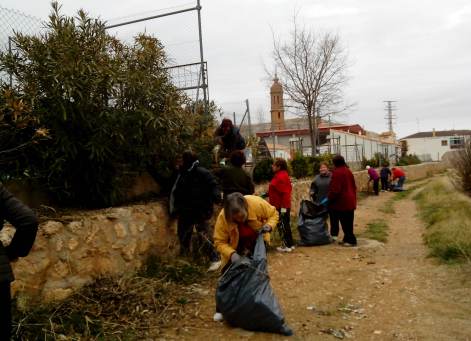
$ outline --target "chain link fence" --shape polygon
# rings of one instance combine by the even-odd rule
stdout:
[[[15,46],[13,38],[16,32],[28,35],[39,35],[44,29],[44,24],[41,19],[27,14],[17,10],[5,8],[0,5],[0,51],[5,53],[14,52]],[[13,80],[11,76],[5,72],[0,70],[0,78],[2,81],[12,83]]]
[[[188,7],[195,6],[196,1],[177,1],[172,2],[172,6],[116,18],[106,20],[107,25],[112,26],[124,22],[136,20],[147,17],[165,15],[162,17],[142,22],[132,23],[118,27],[109,28],[108,33],[117,37],[125,43],[131,44],[134,37],[141,33],[151,34],[159,39],[163,44],[169,60],[167,69],[174,85],[186,94],[191,101],[203,100],[203,91],[207,91],[207,62],[200,63],[200,49],[196,11],[197,7]],[[43,20],[17,10],[0,7],[0,52],[15,52],[15,46],[13,38],[16,32],[28,35],[37,35],[45,31],[45,25]],[[15,80],[8,74],[0,69],[0,80],[11,84]],[[174,15],[166,15],[172,11],[185,10],[186,7],[194,10]]]

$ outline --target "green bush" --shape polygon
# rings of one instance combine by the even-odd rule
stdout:
[[[385,163],[389,164],[389,161],[385,159],[385,157],[380,153],[375,153],[372,159],[366,159],[364,156],[362,159],[362,168],[364,169],[368,165],[374,168],[376,168],[380,167]]]
[[[300,154],[296,154],[294,158],[291,160],[290,164],[292,171],[292,175],[296,178],[303,178],[308,176],[309,174],[309,159],[306,157]]]
[[[136,36],[132,45],[128,46],[106,32],[104,23],[91,18],[81,10],[76,18],[63,16],[57,3],[53,3],[53,9],[47,24],[47,33],[37,37],[15,34],[15,54],[0,53],[0,69],[12,73],[15,79],[15,89],[8,89],[29,106],[23,112],[29,112],[48,132],[49,139],[45,143],[35,144],[23,156],[23,162],[14,164],[21,166],[14,173],[26,174],[42,183],[61,204],[100,207],[120,203],[125,197],[130,176],[146,169],[150,163],[157,159],[160,166],[165,164],[190,145],[194,145],[197,152],[206,152],[211,149],[209,141],[214,128],[214,119],[200,109],[193,115],[193,105],[171,82],[166,69],[167,57],[159,39],[143,34]]]
[[[413,165],[422,163],[421,162],[421,161],[416,154],[410,154],[408,155],[402,156],[398,161],[397,165],[400,166]]]
[[[260,183],[265,181],[269,181],[273,178],[273,174],[272,165],[274,161],[270,158],[267,158],[262,160],[255,165],[253,172],[253,181],[256,183]]]

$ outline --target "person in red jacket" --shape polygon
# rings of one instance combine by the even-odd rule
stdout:
[[[294,250],[294,246],[290,224],[290,219],[291,197],[292,187],[288,172],[287,162],[283,159],[277,158],[273,164],[272,169],[274,173],[274,176],[270,182],[268,194],[270,204],[274,206],[278,211],[280,215],[280,222],[279,231],[281,232],[283,240],[283,246],[277,248],[278,251],[283,252],[290,252]]]
[[[354,212],[356,208],[356,186],[353,174],[347,166],[343,157],[337,154],[332,160],[335,168],[332,173],[331,181],[329,186],[328,199],[329,210],[331,225],[331,234],[334,240],[337,238],[339,230],[339,221],[342,226],[344,237],[342,244],[345,246],[357,246],[357,241],[353,231],[354,221]]]
[[[403,186],[406,179],[405,174],[405,173],[401,168],[397,167],[393,167],[392,170],[392,175],[393,183],[396,179],[397,180],[397,184],[393,186],[393,190],[398,191],[403,191]]]

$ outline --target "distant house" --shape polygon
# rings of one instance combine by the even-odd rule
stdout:
[[[434,131],[422,132],[416,133],[400,139],[402,154],[415,154],[423,161],[441,161],[443,156],[446,152],[460,149],[464,147],[465,141],[471,137],[471,130],[454,130],[438,131],[432,130]]]

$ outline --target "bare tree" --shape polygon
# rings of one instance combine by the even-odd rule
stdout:
[[[312,156],[317,154],[318,125],[323,117],[335,115],[345,110],[346,106],[342,108],[343,102],[343,87],[347,81],[347,54],[341,45],[339,36],[331,33],[317,34],[299,26],[295,17],[294,22],[294,29],[287,41],[279,42],[274,35],[273,52],[273,58],[279,75],[282,80],[284,90],[289,97],[289,102],[291,106],[307,115],[309,126],[312,151]]]

